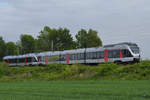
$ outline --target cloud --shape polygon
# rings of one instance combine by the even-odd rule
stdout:
[[[16,42],[19,38],[20,34],[27,33],[35,36],[36,37],[40,31],[46,25],[50,26],[51,28],[66,27],[70,29],[73,36],[82,28],[88,29],[91,28],[97,30],[102,39],[105,44],[109,44],[113,42],[115,43],[125,41],[135,42],[139,44],[143,48],[144,56],[145,57],[150,57],[148,53],[149,48],[147,43],[150,39],[149,37],[150,29],[149,31],[150,22],[149,18],[150,18],[150,0],[42,0],[44,1],[38,0],[2,0],[0,3],[3,2],[9,4],[6,6],[0,6],[0,14],[1,12],[0,19],[0,35],[3,36],[6,41],[12,41]]]

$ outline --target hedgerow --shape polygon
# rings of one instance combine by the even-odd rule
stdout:
[[[112,63],[108,63],[96,65],[94,66],[77,64],[71,65],[65,65],[53,64],[45,66],[24,66],[10,67],[5,63],[0,63],[0,81],[14,81],[33,80],[149,80],[150,78],[150,61],[146,60],[148,61],[141,61],[140,63],[123,65],[119,65]]]

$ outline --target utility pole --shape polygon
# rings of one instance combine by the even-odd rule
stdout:
[[[51,45],[51,49],[53,52],[53,41],[52,39]]]
[[[86,42],[84,41],[85,52],[84,53],[84,62],[86,65]]]

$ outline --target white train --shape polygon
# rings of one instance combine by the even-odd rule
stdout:
[[[7,56],[3,58],[4,61],[8,63],[9,66],[24,66],[29,65],[27,66],[36,65],[38,64],[38,60],[36,54],[27,54],[25,55],[11,56]]]
[[[51,52],[53,51],[48,52],[44,52],[35,54],[31,54],[18,56],[7,56],[3,58],[10,66],[23,65],[21,66],[28,65],[39,65],[56,64],[73,64],[77,63],[86,64],[95,64],[109,62],[122,63],[139,62],[140,60],[140,50],[137,44],[125,42],[126,43],[121,43],[109,45],[106,45],[102,47],[87,48],[81,49],[69,50],[61,51],[57,51]]]

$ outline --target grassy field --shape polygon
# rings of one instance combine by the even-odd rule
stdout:
[[[1,82],[0,85],[0,100],[150,100],[150,81],[48,81],[43,82],[35,81],[33,82],[27,81],[25,82]]]
[[[140,63],[123,65],[119,65],[112,63],[110,63],[100,64],[96,66],[84,65],[78,64],[70,65],[66,65],[52,64],[45,66],[26,66],[8,67],[9,66],[5,63],[0,63],[0,82],[8,81],[12,82],[17,81],[49,81],[56,80],[54,81],[67,80],[67,81],[74,80],[113,80],[150,80],[150,61],[141,61]]]

